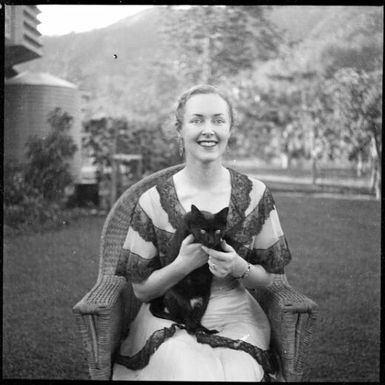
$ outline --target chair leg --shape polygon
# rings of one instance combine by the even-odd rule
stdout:
[[[93,379],[98,376],[98,363],[99,359],[98,354],[98,348],[96,331],[95,324],[95,320],[93,315],[84,315],[76,314],[75,318],[78,325],[78,329],[80,330],[81,337],[86,353],[90,377]]]

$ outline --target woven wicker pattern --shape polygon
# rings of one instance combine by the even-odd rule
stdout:
[[[311,344],[311,338],[314,324],[317,314],[317,305],[311,300],[291,287],[288,282],[285,274],[276,274],[274,278],[273,284],[267,288],[260,288],[251,293],[257,299],[267,315],[270,321],[272,333],[271,338],[271,345],[280,358],[282,374],[287,381],[301,381],[303,378],[306,361]]]
[[[184,166],[177,165],[150,175],[126,190],[111,209],[107,217],[102,231],[100,249],[99,273],[97,281],[93,288],[73,308],[84,346],[89,366],[89,372],[91,379],[97,379],[106,380],[111,379],[111,364],[115,353],[128,330],[129,323],[136,315],[139,309],[140,303],[133,294],[131,285],[127,284],[124,278],[115,275],[119,255],[127,233],[132,213],[139,197],[144,191],[158,183],[161,179],[168,178]],[[291,287],[288,283],[285,275],[276,274],[274,278],[274,283],[268,288],[261,288],[251,292],[257,298],[270,320],[272,331],[272,348],[279,358],[283,381],[301,381],[303,377],[307,354],[311,344],[311,338],[317,307],[315,303]]]

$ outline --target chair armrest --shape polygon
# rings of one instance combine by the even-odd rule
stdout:
[[[92,380],[97,379],[107,380],[111,378],[111,356],[119,344],[122,328],[123,309],[121,295],[122,289],[126,284],[124,277],[112,276],[103,276],[87,294],[73,308],[86,352],[88,363],[90,376]]]
[[[313,327],[317,314],[317,307],[316,303],[290,286],[284,274],[277,275],[273,275],[273,282],[270,286],[258,289],[252,293],[258,301],[268,317],[271,325],[271,345],[280,358],[281,371],[285,381],[301,381],[304,373],[304,362],[308,355],[311,339]]]
[[[255,294],[253,294],[264,309],[269,309],[272,305],[276,306],[284,312],[307,313],[311,313],[317,309],[317,304],[313,301],[292,287],[288,282],[285,274],[273,274],[273,281],[270,286],[257,288]]]
[[[95,285],[73,308],[73,312],[83,315],[90,314],[98,315],[99,314],[105,314],[109,312],[116,301],[121,291],[126,284],[126,281],[124,277],[111,275],[107,275],[101,277]]]

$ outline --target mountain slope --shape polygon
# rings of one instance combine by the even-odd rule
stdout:
[[[76,84],[90,93],[90,98],[96,110],[120,107],[119,113],[125,113],[129,107],[130,111],[154,110],[172,95],[179,93],[178,86],[173,83],[172,73],[162,69],[161,63],[168,57],[168,52],[162,49],[162,21],[169,16],[167,8],[162,6],[155,6],[138,14],[121,20],[113,25],[93,31],[43,38],[44,54],[42,58],[16,66],[17,71],[27,70],[47,72]],[[362,66],[371,65],[374,58],[382,57],[383,27],[383,7],[329,6],[273,6],[268,16],[282,31],[286,31],[288,40],[295,42],[283,66],[297,68],[304,66],[314,69],[327,65],[335,65],[335,60],[333,55],[337,55],[337,65],[346,65],[357,62]],[[366,51],[361,49],[365,45],[369,47]],[[362,52],[369,52],[363,58]],[[345,50],[350,49],[347,56]]]
[[[124,67],[128,66],[139,59],[147,57],[155,53],[159,45],[159,33],[158,29],[159,9],[153,8],[144,11],[137,15],[132,16],[108,27],[81,33],[73,33],[61,36],[43,37],[44,57],[18,66],[17,70],[46,71],[74,82],[80,81],[79,71],[82,75],[90,77],[105,73],[111,74],[123,71]]]
[[[61,36],[43,37],[43,43],[44,57],[16,66],[16,70],[47,71],[57,76],[65,78],[70,81],[76,82],[80,80],[79,72],[89,76],[104,72],[110,73],[116,71],[121,72],[123,67],[132,63],[134,59],[143,58],[156,54],[161,44],[159,30],[164,7],[154,7],[124,19],[110,26],[104,28],[81,33],[73,33]],[[314,21],[324,19],[325,13],[322,7],[289,7],[284,6],[272,8],[271,19],[280,27],[287,30],[291,37],[303,39],[315,25]],[[118,55],[118,64],[113,60],[114,54]]]

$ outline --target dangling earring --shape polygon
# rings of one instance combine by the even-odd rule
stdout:
[[[183,157],[184,150],[184,146],[183,139],[181,135],[178,136],[179,148],[179,153],[180,157]]]

